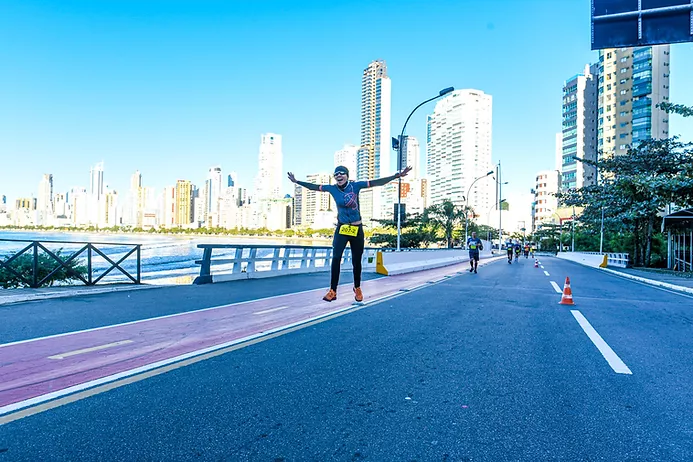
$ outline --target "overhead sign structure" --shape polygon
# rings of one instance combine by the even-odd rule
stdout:
[[[611,48],[655,45],[676,43],[693,41],[693,0],[592,0],[591,19],[592,32],[591,37],[591,46],[592,50]]]

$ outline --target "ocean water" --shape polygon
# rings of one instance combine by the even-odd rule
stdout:
[[[329,246],[331,242],[322,240],[312,241],[294,239],[215,236],[194,236],[96,233],[77,233],[10,231],[0,230],[0,258],[4,260],[27,246],[31,242],[14,242],[5,240],[39,241],[52,252],[62,249],[63,258],[82,248],[86,242],[92,243],[115,263],[133,248],[133,244],[141,244],[141,276],[143,282],[154,283],[191,283],[195,276],[199,275],[200,266],[195,264],[195,260],[201,260],[204,250],[197,248],[197,244],[293,245],[316,246]],[[103,258],[93,252],[92,263],[94,278],[103,272],[111,265]],[[115,268],[102,280],[109,283],[130,281]],[[134,276],[136,272],[136,254],[132,254],[120,266]],[[214,249],[213,258],[228,258],[235,256],[235,249]],[[271,256],[272,249],[259,249],[257,257]],[[221,271],[230,269],[230,265],[214,265],[212,270]],[[86,264],[86,250],[78,257],[81,263]],[[259,263],[259,271],[264,264]],[[246,249],[244,257],[249,253]]]

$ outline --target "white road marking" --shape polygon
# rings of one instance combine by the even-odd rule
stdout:
[[[552,281],[550,281],[551,285],[552,285],[556,292],[561,294],[563,293],[561,288],[560,288],[556,282]]]
[[[255,312],[252,314],[259,315],[260,315],[278,311],[288,308],[290,307],[288,306],[283,306],[275,308],[274,308],[261,311],[257,312]]]
[[[540,265],[541,269],[544,269],[544,266],[542,265]]]
[[[131,340],[125,340],[102,345],[59,354],[57,355],[49,356],[48,359],[61,360],[65,358],[81,354],[83,354],[106,349],[131,343],[134,341]]]
[[[596,331],[582,314],[582,313],[576,310],[571,310],[571,312],[579,324],[615,372],[621,374],[627,374],[632,375],[632,371],[627,366],[618,356]]]
[[[546,271],[544,271],[544,273],[546,276],[550,276],[550,274]]]

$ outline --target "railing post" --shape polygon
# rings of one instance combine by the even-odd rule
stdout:
[[[200,269],[200,274],[193,282],[194,284],[199,285],[203,284],[212,283],[213,281],[211,274],[211,265],[212,247],[205,247],[203,252],[203,256],[202,263]]]
[[[257,249],[256,247],[251,247],[249,254],[247,269],[246,271],[249,273],[251,272],[255,272],[255,261],[256,257]]]
[[[89,242],[87,250],[87,256],[88,276],[88,285],[93,285],[92,282],[92,246]]]
[[[235,249],[234,256],[235,261],[233,262],[232,273],[233,274],[238,274],[242,272],[242,262],[243,252],[244,248],[241,246]]]
[[[38,278],[38,242],[34,241],[33,244],[33,250],[32,273],[32,288],[37,288]]]
[[[279,246],[274,249],[273,254],[273,258],[271,264],[271,270],[278,270],[279,260],[281,248]]]
[[[282,270],[286,270],[290,269],[290,261],[292,252],[292,248],[290,247],[284,247],[284,254]]]
[[[140,284],[141,282],[141,245],[137,243],[137,278],[136,276],[137,282],[135,283]]]

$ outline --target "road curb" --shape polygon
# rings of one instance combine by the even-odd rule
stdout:
[[[0,293],[0,306],[18,303],[30,302],[61,298],[76,297],[108,293],[130,291],[156,288],[167,286],[161,285],[133,285],[131,286],[104,287],[84,288],[77,288],[70,290],[58,290],[54,292],[43,292],[15,294],[6,294]],[[10,291],[15,289],[4,289]]]
[[[655,280],[649,279],[643,277],[637,276],[606,268],[598,268],[598,269],[626,278],[642,282],[647,284],[681,292],[688,294],[693,295],[693,288],[686,287]]]

